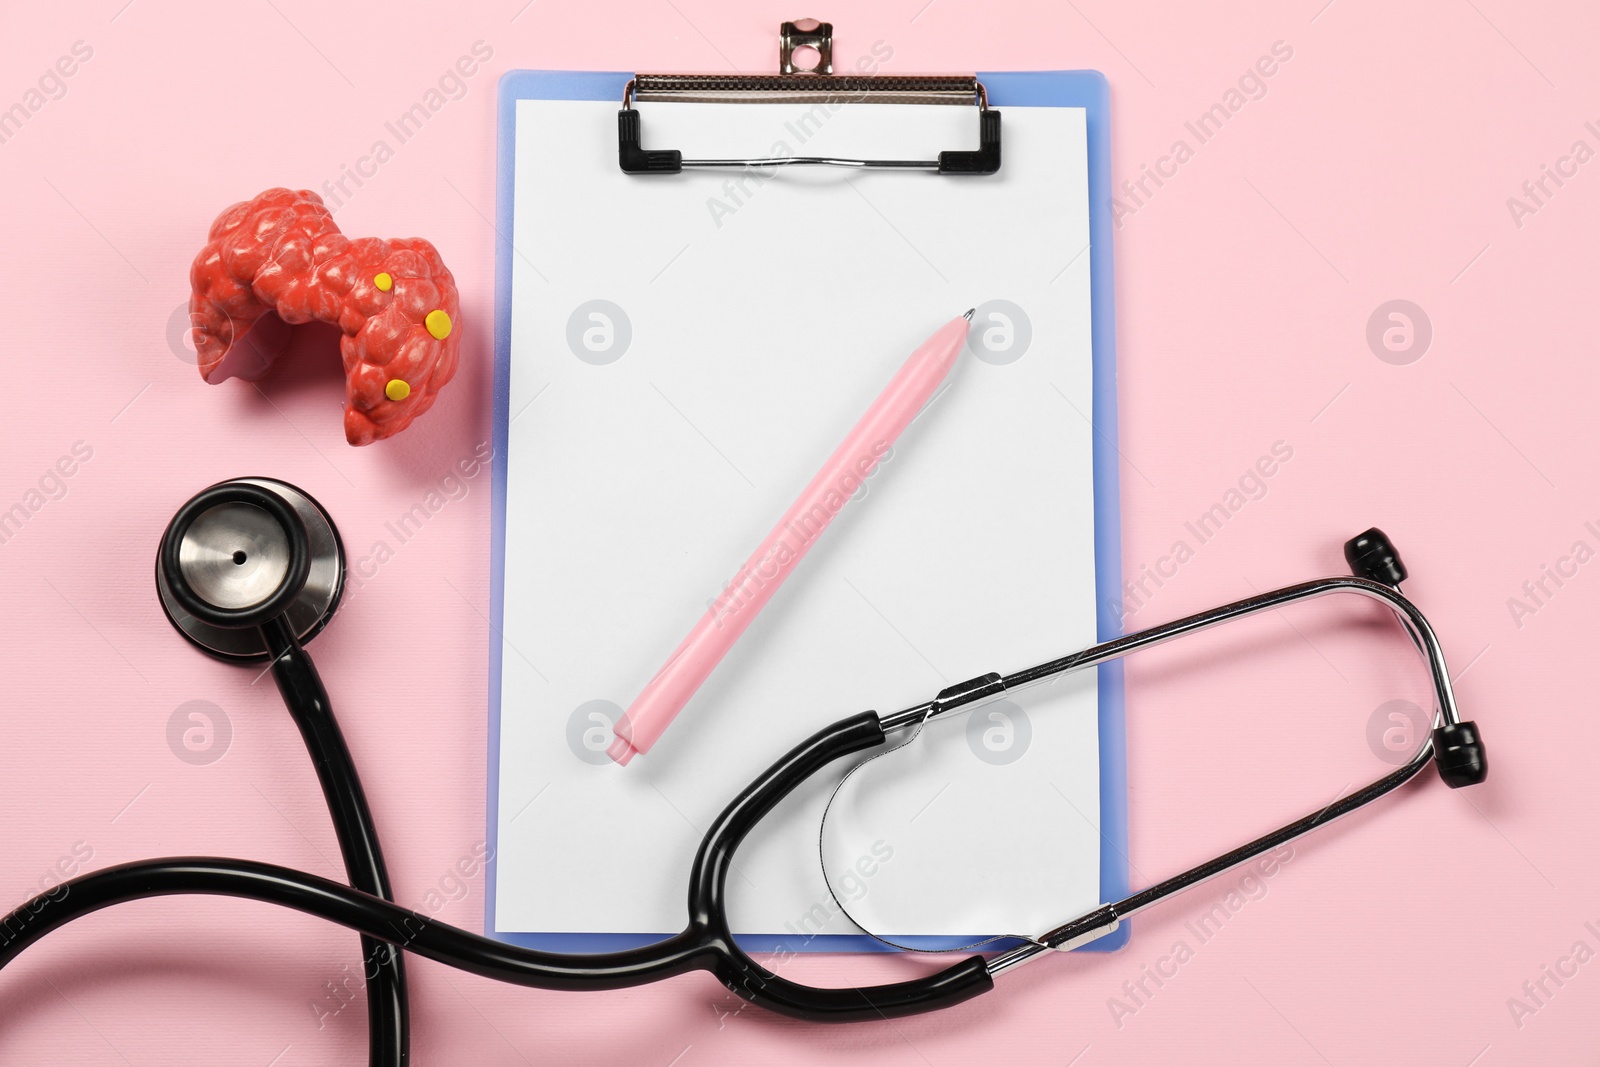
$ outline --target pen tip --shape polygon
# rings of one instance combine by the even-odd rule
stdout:
[[[971,308],[963,313],[962,317],[971,322],[975,313],[975,308]]]

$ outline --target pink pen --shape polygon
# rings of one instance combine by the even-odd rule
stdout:
[[[735,643],[801,559],[947,377],[965,343],[973,310],[944,325],[912,354],[798,498],[615,725],[613,741],[606,753],[619,764],[626,765],[635,755],[648,751]]]

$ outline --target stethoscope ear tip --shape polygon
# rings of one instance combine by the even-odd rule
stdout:
[[[1475,722],[1448,722],[1433,731],[1432,739],[1435,764],[1440,776],[1449,787],[1458,788],[1479,784],[1486,780],[1487,770],[1485,750]],[[1389,537],[1379,528],[1373,527],[1344,542],[1344,555],[1354,575],[1396,589],[1407,577],[1406,569]],[[1454,718],[1453,706],[1446,717]],[[1441,697],[1449,697],[1446,689]]]
[[[1344,555],[1354,575],[1397,588],[1407,577],[1407,571],[1390,539],[1382,530],[1374,527],[1346,541],[1344,545]]]
[[[1449,787],[1458,788],[1482,783],[1487,777],[1486,755],[1477,727],[1471,720],[1439,726],[1433,732],[1433,742],[1435,763],[1441,777]]]

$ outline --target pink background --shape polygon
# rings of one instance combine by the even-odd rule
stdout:
[[[971,1004],[931,1017],[824,1030],[744,1009],[706,975],[624,993],[582,996],[503,987],[423,961],[412,962],[416,1063],[954,1063],[991,1062],[1554,1063],[1594,1054],[1600,963],[1561,964],[1579,941],[1600,950],[1594,778],[1593,727],[1600,564],[1589,564],[1519,621],[1507,602],[1581,540],[1600,549],[1595,462],[1594,236],[1600,217],[1600,162],[1589,162],[1518,226],[1506,202],[1600,120],[1592,5],[1347,0],[1207,5],[888,2],[805,10],[731,0],[344,5],[276,0],[237,5],[99,1],[11,9],[0,18],[0,108],[16,102],[79,40],[94,53],[0,150],[7,416],[0,425],[0,510],[20,501],[79,440],[94,453],[0,550],[7,743],[0,750],[0,899],[20,903],[76,852],[92,867],[170,854],[237,854],[340,877],[336,844],[301,743],[270,685],[189,649],[162,620],[150,579],[156,538],[179,501],[223,477],[267,473],[302,485],[331,508],[357,566],[381,539],[397,549],[314,646],[383,829],[399,900],[470,928],[481,927],[482,874],[455,889],[449,872],[484,836],[488,481],[483,475],[398,548],[385,529],[490,434],[495,79],[508,68],[769,70],[778,21],[809,14],[832,18],[844,60],[888,42],[896,70],[1099,68],[1111,81],[1116,179],[1136,178],[1182,137],[1196,153],[1124,221],[1116,236],[1126,566],[1131,576],[1185,538],[1196,552],[1130,620],[1141,625],[1343,567],[1339,542],[1373,522],[1388,528],[1413,568],[1407,591],[1432,618],[1491,755],[1489,784],[1453,793],[1431,776],[1294,850],[1293,860],[1261,883],[1233,875],[1140,917],[1126,951],[1035,962]],[[205,386],[168,337],[191,260],[218,211],[273,184],[318,188],[358,158],[479,39],[494,58],[338,211],[347,234],[430,237],[462,289],[463,370],[432,413],[398,439],[356,451],[342,441],[340,376],[327,331],[305,330],[287,364],[261,385]],[[1129,665],[1131,862],[1142,885],[1385,771],[1362,731],[1389,698],[1421,699],[1420,675],[1365,606],[1287,613]],[[105,911],[49,939],[0,975],[0,1060],[8,1064],[347,1064],[365,1060],[365,1005],[330,999],[359,957],[353,934],[261,905],[182,897]],[[1368,316],[1389,299],[1413,300],[1432,321],[1432,346],[1408,366],[1380,361],[1365,341]],[[210,700],[232,723],[230,747],[209,767],[179,761],[166,741],[175,708]],[[1184,530],[1280,440],[1294,457],[1204,546]],[[1208,144],[1184,130],[1280,40],[1294,54]],[[786,968],[822,982],[915,969],[916,961],[816,958]],[[1203,943],[1193,926],[1233,888],[1236,906]],[[1527,998],[1546,965],[1570,975]]]

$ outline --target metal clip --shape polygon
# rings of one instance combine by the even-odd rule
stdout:
[[[989,109],[986,90],[975,75],[909,75],[833,74],[833,24],[812,19],[781,23],[779,39],[779,71],[775,74],[638,74],[626,83],[618,119],[619,165],[628,174],[679,173],[686,168],[756,168],[762,170],[791,166],[826,166],[923,170],[946,174],[990,175],[999,171],[1001,160],[1001,113]],[[878,160],[793,156],[685,160],[679,150],[643,148],[641,119],[633,104],[646,100],[700,102],[815,103],[832,107],[853,102],[976,106],[979,113],[979,147],[975,150],[941,151],[935,160]],[[807,48],[816,50],[817,60],[810,68],[795,64],[795,52]]]
[[[779,73],[786,74],[809,73],[823,75],[832,75],[832,24],[812,19],[803,19],[796,21],[782,23],[780,30],[779,53],[780,58]],[[801,48],[812,48],[818,55],[817,63],[809,67],[798,66],[793,60],[795,51]]]

